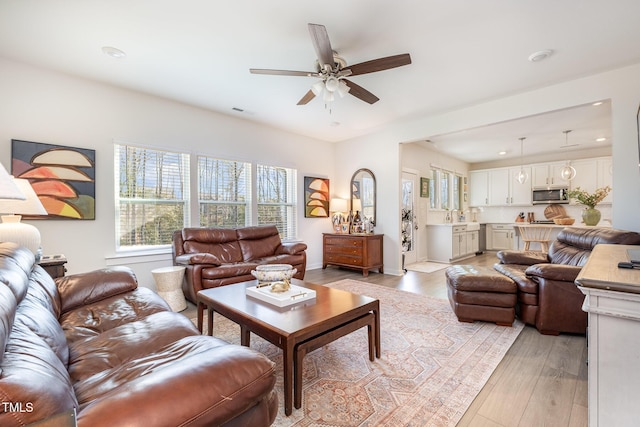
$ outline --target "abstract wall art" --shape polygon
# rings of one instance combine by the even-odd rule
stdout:
[[[28,179],[43,205],[48,212],[48,216],[38,217],[44,219],[64,219],[95,220],[95,150],[18,140],[12,140],[12,172],[15,177]]]
[[[304,177],[304,187],[305,213],[305,217],[329,217],[329,202],[330,198],[329,193],[329,179],[310,177]]]

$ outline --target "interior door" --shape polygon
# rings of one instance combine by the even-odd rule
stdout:
[[[403,256],[405,265],[417,262],[417,243],[418,231],[417,213],[416,209],[417,205],[416,201],[417,179],[417,175],[414,173],[403,171],[402,176],[402,231],[401,235]]]

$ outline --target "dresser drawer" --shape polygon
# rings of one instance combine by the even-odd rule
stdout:
[[[345,237],[327,237],[324,243],[328,246],[340,246],[357,247],[362,248],[364,243],[363,239],[359,238]]]
[[[362,257],[356,257],[345,255],[327,254],[325,260],[327,263],[343,265],[360,266],[362,265]]]
[[[348,255],[357,256],[361,257],[363,252],[363,247],[341,246],[326,246],[325,250],[329,254],[341,254]]]

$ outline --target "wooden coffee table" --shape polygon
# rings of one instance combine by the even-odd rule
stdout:
[[[372,361],[381,354],[380,343],[380,307],[377,299],[323,286],[292,279],[292,284],[316,290],[316,298],[285,307],[278,307],[246,295],[246,288],[257,284],[257,280],[228,285],[199,291],[197,295],[198,307],[198,329],[202,331],[204,310],[208,309],[208,333],[212,336],[213,326],[213,312],[218,313],[241,326],[241,345],[249,346],[252,332],[283,350],[284,401],[285,415],[291,415],[293,403],[294,381],[295,376],[295,408],[301,407],[301,385],[302,359],[306,353],[335,340],[362,327],[367,326],[369,331],[369,356]]]

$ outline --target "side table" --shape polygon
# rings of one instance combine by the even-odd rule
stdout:
[[[185,267],[179,266],[172,266],[155,269],[151,271],[155,281],[158,293],[169,305],[174,312],[178,312],[184,310],[187,306],[185,298],[181,288],[183,278],[185,271]]]
[[[38,264],[54,279],[65,276],[66,270],[65,265],[68,261],[64,255],[43,255]]]

